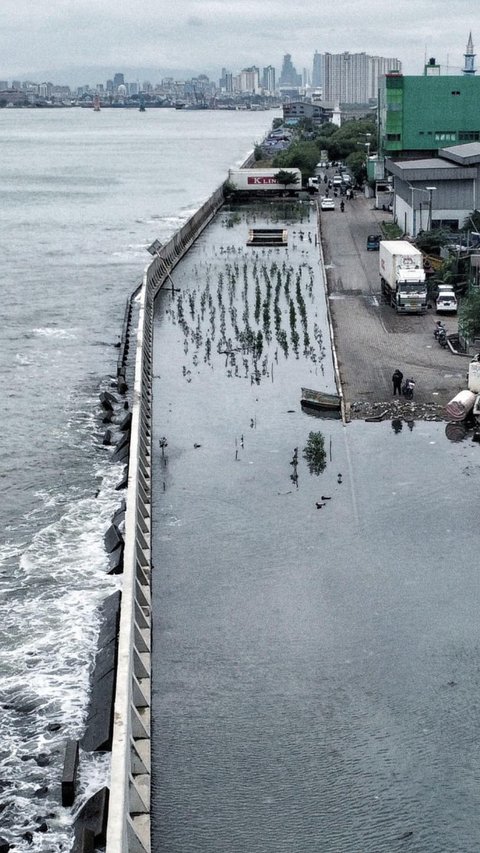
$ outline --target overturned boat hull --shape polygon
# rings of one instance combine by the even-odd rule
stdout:
[[[341,400],[338,395],[310,389],[302,388],[301,403],[302,407],[314,409],[322,411],[340,411],[341,405]]]

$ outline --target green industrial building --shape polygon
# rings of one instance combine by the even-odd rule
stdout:
[[[454,145],[480,141],[480,76],[438,76],[427,74],[423,76],[404,76],[398,73],[389,73],[381,80],[379,95],[379,149],[383,155],[394,158],[421,155],[434,156],[439,149]]]
[[[438,150],[447,147],[480,141],[480,78],[476,78],[475,57],[471,32],[464,55],[465,64],[461,75],[442,75],[440,66],[431,58],[425,67],[423,76],[405,76],[393,70],[379,81],[378,128],[379,133],[378,148],[380,156],[395,159],[419,156],[436,156]]]
[[[480,201],[480,77],[476,76],[474,48],[470,32],[465,55],[465,63],[462,74],[453,75],[443,74],[433,58],[426,64],[423,76],[405,76],[393,70],[380,80],[378,107],[379,156],[368,160],[369,177],[384,190],[390,188],[394,219],[405,233],[415,237],[419,231],[441,226],[459,229],[469,220],[472,211],[478,210]]]

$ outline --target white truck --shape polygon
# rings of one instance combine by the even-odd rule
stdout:
[[[238,191],[253,192],[284,191],[301,190],[302,186],[302,175],[300,169],[296,168],[247,168],[245,169],[230,169],[228,175],[228,181],[234,190]],[[287,184],[277,182],[276,176],[280,171],[292,174],[293,179],[291,183]]]
[[[379,248],[379,268],[382,293],[391,306],[395,308],[398,313],[424,313],[427,306],[427,286],[422,253],[408,242],[400,240],[380,241]]]

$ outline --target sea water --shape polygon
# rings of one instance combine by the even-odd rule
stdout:
[[[155,110],[27,110],[0,111],[1,172],[0,240],[2,261],[0,374],[2,378],[2,436],[0,444],[1,505],[0,584],[1,606],[0,686],[0,833],[22,850],[69,850],[71,843],[72,812],[59,806],[64,741],[82,736],[99,623],[98,610],[103,600],[121,585],[120,578],[108,576],[103,536],[120,501],[121,466],[111,463],[111,451],[104,447],[99,395],[114,375],[125,301],[140,280],[150,257],[146,249],[153,240],[166,241],[226,177],[228,168],[240,165],[271,125],[273,113]],[[108,756],[81,755],[81,789],[75,808],[108,779]]]

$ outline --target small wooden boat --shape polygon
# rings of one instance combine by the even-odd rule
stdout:
[[[341,406],[341,401],[338,395],[310,389],[302,387],[301,405],[303,407],[326,411],[339,411]]]

